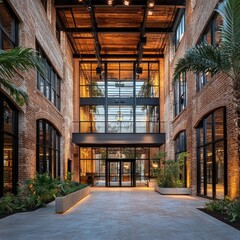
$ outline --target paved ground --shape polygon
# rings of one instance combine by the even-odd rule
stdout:
[[[0,220],[0,240],[79,240],[179,240],[198,240],[202,239],[209,240],[233,240],[240,239],[240,231],[233,228],[215,219],[196,209],[197,207],[201,207],[205,200],[197,197],[179,196],[164,196],[159,194],[148,188],[92,188],[91,194],[64,214],[55,214],[53,202],[44,208],[32,212],[15,214]]]

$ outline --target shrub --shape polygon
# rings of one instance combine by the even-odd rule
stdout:
[[[233,222],[238,221],[236,220],[240,219],[240,198],[237,198],[233,200],[227,197],[223,198],[225,199],[215,200],[211,201],[207,203],[205,203],[204,207],[205,207],[207,211],[213,212],[217,212],[228,216],[230,221]]]

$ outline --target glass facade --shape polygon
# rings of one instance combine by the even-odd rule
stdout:
[[[80,150],[80,181],[84,183],[89,183],[89,177],[92,181],[91,184],[98,186],[105,186],[107,181],[110,185],[108,186],[127,186],[131,183],[130,178],[133,178],[137,186],[143,185],[144,186],[149,179],[155,177],[156,170],[160,165],[159,160],[156,160],[155,157],[159,150],[159,148],[149,147],[109,147],[105,148],[99,147],[91,147],[87,148],[81,147]],[[108,167],[109,175],[106,177],[106,171]],[[131,172],[129,168],[133,168]],[[123,175],[119,175],[121,171]],[[109,179],[110,175],[112,177],[113,178]],[[133,186],[133,182],[132,184],[130,186]],[[128,179],[128,181],[124,180]]]
[[[203,119],[199,125],[197,129],[197,135],[198,143],[197,141],[198,171],[198,195],[204,195],[209,197],[218,198],[223,198],[227,193],[227,170],[226,147],[226,133],[225,110],[224,108],[220,108]]]
[[[38,120],[37,123],[37,165],[36,163],[38,173],[41,174],[48,172],[49,173],[55,178],[60,176],[60,137],[55,128],[49,123],[43,120]]]
[[[8,192],[16,193],[17,188],[18,176],[18,113],[16,109],[8,100],[4,98],[2,94],[0,96],[0,109],[4,109],[0,113],[0,196],[2,196]]]
[[[97,63],[80,63],[80,123],[79,125],[80,133],[159,133],[159,66],[157,62],[146,62],[142,64],[142,74],[138,75],[135,72],[135,63],[131,62],[110,62],[104,63],[104,72],[100,75],[96,71]]]

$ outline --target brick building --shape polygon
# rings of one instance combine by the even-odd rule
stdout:
[[[25,89],[30,97],[28,103],[22,107],[17,106],[6,90],[1,89],[0,144],[0,194],[10,191],[16,192],[17,183],[34,176],[36,172],[43,173],[49,171],[53,177],[64,177],[68,171],[74,172],[74,180],[103,186],[141,186],[154,177],[154,172],[161,164],[153,159],[159,150],[166,151],[170,159],[176,158],[180,152],[189,152],[186,162],[186,185],[192,189],[192,193],[204,196],[222,198],[225,194],[233,197],[239,195],[239,165],[237,151],[236,133],[234,129],[234,112],[229,99],[231,92],[230,81],[223,75],[210,76],[187,73],[174,82],[172,77],[176,61],[183,56],[187,48],[203,41],[215,45],[219,43],[218,27],[222,20],[214,10],[219,1],[194,0],[150,1],[131,1],[130,7],[117,0],[114,6],[109,6],[107,1],[92,1],[90,5],[84,1],[38,0],[2,0],[0,4],[0,48],[6,50],[15,46],[30,47],[39,51],[43,59],[46,75],[42,76],[34,70],[24,73],[19,73],[19,78],[12,81],[17,85]]]

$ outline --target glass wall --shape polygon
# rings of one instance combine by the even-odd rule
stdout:
[[[86,63],[80,63],[80,133],[159,133],[159,62],[144,62],[141,64],[142,72],[135,73],[135,62],[104,62],[101,73],[97,70],[99,66],[95,63],[88,62]]]
[[[159,169],[160,164],[159,160],[156,160],[156,156],[160,148],[148,147],[143,148],[141,147],[110,147],[104,148],[98,147],[94,148],[86,148],[80,147],[80,181],[87,184],[90,177],[93,182],[92,183],[96,186],[105,186],[106,176],[106,166],[107,162],[112,162],[114,167],[120,166],[120,162],[123,161],[125,162],[124,166],[128,164],[128,161],[134,161],[135,170],[133,169],[134,173],[134,177],[137,186],[142,185],[144,186],[150,178],[154,178],[158,167]]]
[[[49,123],[44,120],[38,120],[37,123],[37,172],[41,174],[46,172],[51,174],[53,178],[61,176],[60,175],[60,137],[55,128]]]
[[[226,133],[225,110],[224,108],[220,108],[203,119],[199,125],[197,129],[197,134],[198,140],[197,144],[198,168],[198,194],[203,195],[210,197],[217,198],[223,198],[227,193],[227,182],[226,147]]]
[[[13,105],[9,102],[0,94],[0,106],[3,110],[0,114],[0,196],[8,192],[16,193],[17,188],[18,174],[18,119],[18,115],[17,111]]]

